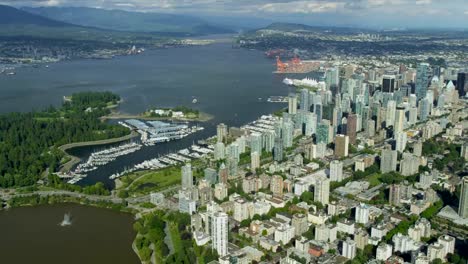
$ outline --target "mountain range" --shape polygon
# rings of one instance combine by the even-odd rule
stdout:
[[[131,12],[120,10],[113,10],[79,7],[41,7],[37,8],[25,7],[21,10],[37,15],[54,20],[87,27],[94,27],[109,30],[131,32],[158,33],[166,34],[195,35],[215,34],[226,33],[233,33],[232,30],[210,23],[196,17],[181,15],[158,13]]]
[[[51,19],[38,15],[29,13],[9,6],[4,5],[0,5],[0,25],[34,25],[48,27],[60,27],[73,26],[69,24]]]

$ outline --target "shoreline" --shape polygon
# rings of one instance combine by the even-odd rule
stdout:
[[[0,210],[7,210],[19,208],[23,208],[43,206],[50,206],[64,204],[69,204],[88,207],[101,209],[114,211],[119,213],[132,215],[134,219],[132,222],[133,225],[136,221],[136,218],[139,212],[135,211],[135,209],[132,209],[127,206],[125,207],[113,207],[109,204],[99,204],[99,202],[94,202],[81,197],[74,197],[64,194],[57,195],[48,196],[50,197],[62,198],[56,201],[39,204],[35,204],[25,203],[5,208],[0,208]],[[135,236],[132,242],[131,246],[132,250],[141,262],[144,263],[136,247],[136,240],[140,234],[132,228],[130,229],[135,232]],[[36,194],[32,193],[26,197],[31,197]],[[120,203],[114,203],[110,202],[115,205],[117,205]]]
[[[125,136],[121,137],[95,141],[91,141],[72,143],[67,144],[59,147],[60,150],[65,153],[66,157],[70,157],[72,159],[71,160],[60,166],[59,172],[63,172],[68,171],[74,166],[80,162],[82,162],[80,158],[75,156],[68,153],[67,150],[74,148],[88,146],[96,146],[109,144],[116,143],[132,139],[133,138],[137,137],[140,135],[135,131],[131,131],[131,133]]]
[[[48,61],[21,62],[4,64],[0,64],[0,69],[5,68],[9,69],[9,71],[14,71],[16,74],[16,70],[24,68],[31,68],[46,67],[59,63],[75,61],[82,60],[113,60],[117,58],[123,57],[134,56],[140,56],[144,55],[144,52],[140,54],[127,54],[127,52],[115,52],[117,53],[107,56],[102,56],[98,55],[75,57],[71,58],[59,59],[55,59]],[[144,48],[149,51],[158,50],[170,49],[175,48],[185,48],[205,46],[220,43],[217,39],[207,38],[202,38],[205,36],[193,36],[192,38],[188,37],[179,39],[180,43],[166,43],[158,45],[150,45]],[[6,72],[0,72],[0,76],[4,75],[7,76]],[[226,35],[224,34],[215,34],[212,36],[221,35]]]
[[[0,211],[7,210],[13,210],[11,209],[45,206],[50,206],[64,204],[70,204],[79,206],[83,206],[100,209],[109,210],[124,214],[128,214],[134,217],[133,218],[132,224],[134,224],[138,218],[138,214],[146,212],[141,212],[137,209],[126,206],[120,206],[123,204],[113,201],[109,201],[105,202],[105,200],[100,201],[96,201],[90,200],[83,195],[83,196],[78,192],[76,196],[72,196],[65,194],[56,194],[47,196],[48,200],[46,203],[33,204],[29,203],[25,203],[17,204],[13,206],[9,206],[4,208],[0,208]],[[135,237],[134,237],[131,245],[131,249],[142,263],[144,263],[141,257],[140,253],[137,249],[135,244],[137,239],[140,235],[137,231],[132,228],[130,229],[135,233]],[[24,194],[23,197],[33,197],[39,194],[32,192],[34,193]],[[52,203],[49,199],[50,197],[60,198],[57,200],[52,200]],[[126,200],[125,198],[122,198],[122,202]]]

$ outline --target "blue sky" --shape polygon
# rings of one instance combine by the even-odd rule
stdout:
[[[438,28],[449,27],[468,28],[468,0],[310,0],[306,1],[302,0],[0,0],[0,3],[17,6],[80,6],[111,9],[120,9],[133,11],[179,13],[203,16],[211,16],[215,15],[228,16],[252,17],[276,21],[304,23],[314,25],[353,26],[379,28],[411,28],[415,27]]]

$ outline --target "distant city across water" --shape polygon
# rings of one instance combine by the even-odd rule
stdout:
[[[151,107],[170,107],[185,105],[213,115],[214,119],[201,124],[205,129],[181,140],[145,147],[137,152],[120,157],[114,161],[92,172],[79,183],[85,185],[101,181],[111,186],[114,182],[108,179],[110,175],[121,171],[145,160],[185,148],[198,140],[214,135],[216,124],[223,122],[230,126],[239,126],[254,120],[263,114],[271,113],[285,106],[284,104],[267,102],[268,96],[287,95],[292,89],[281,82],[286,76],[271,73],[275,70],[274,60],[268,58],[260,51],[232,48],[231,42],[224,39],[211,45],[153,50],[148,50],[143,55],[118,57],[111,60],[82,60],[66,61],[37,68],[29,67],[18,68],[15,76],[0,76],[0,112],[40,110],[50,105],[60,106],[64,96],[80,91],[103,91],[108,90],[119,94],[124,100],[119,109],[123,113],[136,114],[142,112]],[[73,154],[85,158],[93,151],[93,146],[71,150]],[[316,78],[317,74],[286,75],[299,78],[307,77]],[[191,103],[195,97],[199,103]]]

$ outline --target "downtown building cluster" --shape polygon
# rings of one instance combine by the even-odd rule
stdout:
[[[461,145],[459,157],[466,160],[468,156],[465,91],[468,87],[465,73],[421,63],[414,68],[408,68],[403,65],[372,68],[356,65],[334,63],[325,68],[324,80],[317,83],[317,87],[300,89],[288,95],[288,107],[282,114],[262,116],[257,120],[240,128],[219,124],[216,135],[207,147],[214,150],[204,168],[194,168],[188,163],[181,168],[182,187],[174,197],[163,197],[158,193],[152,194],[156,204],[166,204],[192,216],[192,234],[198,246],[209,246],[219,254],[217,263],[343,263],[355,259],[361,259],[363,252],[372,252],[372,257],[367,256],[368,263],[405,263],[428,264],[438,259],[445,261],[454,253],[456,236],[466,236],[468,225],[468,177],[461,178],[442,168],[437,169],[438,155],[426,152],[425,143],[436,140]],[[447,205],[429,220],[420,215],[442,201],[434,187],[451,193],[460,192],[459,207]],[[436,217],[441,223],[461,227],[446,234],[442,228],[434,229],[431,224]],[[194,178],[193,169],[202,170],[202,176]]]

